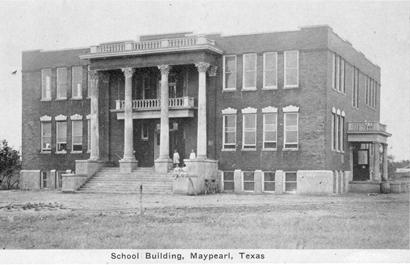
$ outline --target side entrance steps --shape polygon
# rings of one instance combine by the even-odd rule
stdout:
[[[136,194],[140,194],[140,186],[142,183],[143,190],[143,194],[172,194],[172,190],[173,178],[165,174],[159,174],[155,172],[153,168],[139,168],[130,173],[120,173],[120,169],[117,167],[104,167],[79,189],[79,192],[96,193],[115,193]]]

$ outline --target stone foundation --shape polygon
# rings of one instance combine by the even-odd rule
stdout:
[[[349,190],[350,192],[359,193],[380,193],[380,186],[381,182],[379,181],[350,181],[349,184]]]
[[[159,173],[164,173],[162,174],[168,173],[171,169],[172,171],[173,166],[172,161],[171,159],[159,159],[159,158],[155,160],[155,171]]]
[[[138,161],[136,160],[119,160],[120,170],[121,173],[130,173],[134,170],[137,169],[138,165]]]
[[[334,192],[333,187],[333,183],[334,179],[333,176],[333,172],[329,170],[319,170],[315,171],[311,170],[298,170],[297,173],[297,193],[302,194],[330,194]]]
[[[89,178],[90,177],[86,175],[72,174],[62,174],[62,192],[74,192],[78,190]]]
[[[40,180],[41,182],[40,170],[21,170],[20,173],[20,179],[19,186],[21,190],[37,190],[41,188]]]

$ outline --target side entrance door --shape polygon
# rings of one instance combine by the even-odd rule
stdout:
[[[369,148],[370,144],[360,144],[360,143],[354,145],[353,154],[353,180],[356,181],[363,181],[368,180],[370,179],[369,164]]]

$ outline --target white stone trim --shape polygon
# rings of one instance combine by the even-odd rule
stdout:
[[[298,106],[290,105],[289,106],[283,107],[283,112],[299,112],[299,108]]]
[[[67,116],[61,114],[55,117],[56,122],[57,121],[63,121],[67,120]]]
[[[278,111],[279,110],[275,107],[271,106],[267,106],[267,107],[262,108],[262,113],[277,113]]]
[[[332,113],[336,113],[336,111],[335,107],[332,107]]]
[[[222,110],[222,114],[236,114],[237,112],[237,110],[230,107],[226,108]]]
[[[257,109],[256,108],[249,107],[242,109],[241,113],[242,112],[244,114],[250,114],[257,113]]]
[[[345,112],[343,110],[341,113],[341,116],[345,117]]]
[[[47,122],[51,121],[52,119],[52,117],[47,115],[44,115],[40,117],[40,121]]]
[[[70,118],[72,120],[82,120],[82,115],[78,114],[73,114],[75,115],[71,115]]]
[[[337,109],[336,114],[339,115],[341,114],[340,109]]]
[[[87,121],[89,119],[91,119],[91,114],[87,114],[86,117]]]

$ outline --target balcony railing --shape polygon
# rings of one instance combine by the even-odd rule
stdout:
[[[132,109],[138,111],[160,110],[161,106],[161,104],[160,99],[138,99],[132,101]],[[194,106],[194,98],[190,97],[181,97],[179,98],[169,98],[168,103],[169,109],[182,109],[193,108]],[[121,111],[125,110],[124,109],[124,100],[116,100],[116,110]]]
[[[201,45],[207,45],[214,46],[216,41],[210,40],[203,36],[188,36],[186,37],[180,38],[164,39],[154,40],[135,42],[137,41],[125,41],[119,42],[105,43],[95,46],[91,46],[90,52],[91,54],[108,53],[115,53],[135,51],[142,51],[164,49],[180,48],[191,47]]]
[[[349,122],[348,125],[348,132],[353,133],[366,133],[377,132],[381,132],[385,133],[386,131],[386,125],[382,124],[378,122]]]

